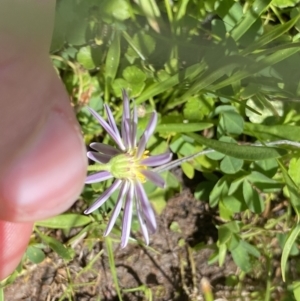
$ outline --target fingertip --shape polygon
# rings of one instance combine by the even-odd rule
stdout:
[[[33,223],[17,223],[5,222],[0,220],[0,280],[4,279],[15,270],[19,263],[27,247],[30,237],[32,231]]]
[[[8,166],[5,171],[0,177],[0,203],[1,207],[0,216],[1,219],[15,222],[24,222],[44,219],[58,214],[66,210],[73,204],[80,193],[83,187],[86,175],[86,169],[87,161],[85,153],[85,147],[76,121],[70,113],[71,107],[67,109],[56,106],[52,109],[41,129],[31,139],[26,146],[22,146],[17,157]]]

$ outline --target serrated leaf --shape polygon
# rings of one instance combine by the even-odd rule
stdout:
[[[286,154],[288,152],[283,149],[272,147],[257,146],[242,145],[238,145],[231,143],[224,142],[206,138],[199,135],[192,133],[187,134],[197,142],[213,149],[224,154],[235,158],[253,161],[259,160],[263,160],[273,158],[278,158]]]
[[[289,235],[285,243],[282,254],[281,261],[281,269],[283,281],[285,282],[286,279],[285,274],[287,261],[291,250],[296,240],[299,235],[300,231],[300,224],[298,224],[294,226]]]
[[[68,213],[69,214],[64,214],[60,215],[41,221],[36,222],[35,225],[49,228],[58,229],[70,229],[76,227],[80,227],[88,224],[92,221],[91,220],[88,216],[78,214]]]

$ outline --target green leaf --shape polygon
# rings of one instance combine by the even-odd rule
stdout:
[[[226,29],[228,33],[241,18],[243,14],[243,9],[240,3],[232,1],[233,0],[226,0],[224,1],[217,1],[216,4],[217,6],[216,11],[219,16],[223,21],[225,25]]]
[[[253,166],[254,168],[254,169],[261,173],[265,174],[267,177],[272,178],[276,173],[278,168],[278,164],[276,160],[277,159],[267,159],[265,160],[261,160],[256,162],[255,161]]]
[[[231,182],[230,188],[228,194],[229,195],[231,195],[235,193],[241,185],[247,176],[247,174],[241,174],[243,175],[239,176]]]
[[[182,169],[184,173],[189,179],[193,179],[195,172],[194,168],[193,167],[189,162],[184,162],[186,163],[182,163],[181,166]]]
[[[290,198],[291,203],[297,215],[299,221],[300,217],[300,193],[298,188],[294,182],[289,175],[285,167],[279,159],[278,162],[282,172],[284,180],[287,186],[289,192]]]
[[[224,244],[230,241],[231,238],[233,233],[238,233],[240,229],[236,221],[235,221],[224,224],[218,227],[218,236],[220,244]]]
[[[186,103],[184,107],[183,114],[185,118],[189,120],[196,121],[202,120],[205,116],[209,115],[213,110],[214,101],[212,97],[206,97],[202,95],[198,97],[191,97]]]
[[[187,134],[197,142],[213,149],[224,154],[235,158],[253,161],[259,160],[263,160],[273,158],[278,158],[286,154],[288,152],[283,149],[271,147],[257,146],[242,145],[238,145],[231,143],[224,142],[206,138],[199,135],[192,133]]]
[[[261,255],[259,251],[256,247],[251,244],[250,244],[247,242],[242,240],[242,242],[241,240],[243,246],[246,250],[248,253],[249,254],[257,258],[259,258]]]
[[[215,185],[213,189],[210,194],[209,199],[209,203],[211,207],[213,207],[217,206],[220,199],[221,199],[228,194],[229,186],[228,180],[227,176],[223,176]]]
[[[142,70],[135,66],[129,66],[125,68],[122,74],[125,80],[132,84],[143,82],[146,80],[146,76],[144,72]]]
[[[292,158],[289,165],[288,173],[295,184],[299,187],[300,187],[300,158]]]
[[[86,44],[86,34],[89,24],[87,20],[82,18],[82,16],[78,15],[76,15],[70,24],[69,23],[67,28],[66,35],[66,39],[69,44],[76,46],[82,45]],[[78,22],[78,19],[80,19],[80,22]]]
[[[219,266],[222,267],[226,259],[227,249],[227,248],[226,244],[220,244],[219,247],[219,251],[218,258]]]
[[[300,301],[300,282],[298,281],[294,281],[293,284],[293,293],[296,300],[296,301]]]
[[[289,234],[290,233],[278,233],[276,236],[278,240],[280,247],[283,249]],[[293,245],[290,251],[289,255],[291,256],[295,256],[299,255],[300,251],[298,248],[298,245],[297,240]]]
[[[160,124],[156,127],[156,131],[163,134],[168,133],[182,133],[195,132],[210,128],[213,126],[213,123],[201,122],[197,122],[199,123],[170,123]]]
[[[294,47],[289,47],[285,49],[279,49],[273,53],[258,60],[259,61],[244,63],[243,68],[239,68],[238,71],[231,75],[231,76],[220,81],[216,84],[211,84],[215,81],[210,81],[211,86],[210,87],[211,90],[217,90],[233,84],[234,83],[250,76],[252,76],[258,72],[266,68],[284,60],[291,56],[300,51],[300,47],[294,43]],[[219,78],[224,75],[221,70],[217,70],[215,75],[219,74],[219,76],[216,76],[215,80]],[[235,66],[233,62],[231,68],[232,70],[236,67],[240,67],[237,63]],[[247,68],[244,67],[246,64]],[[230,68],[230,65],[227,67]],[[190,91],[193,92],[195,91]]]
[[[184,80],[188,78],[192,79],[196,77],[201,71],[203,71],[207,64],[203,63],[199,63],[191,66],[182,71],[179,72],[179,73],[172,76],[164,81],[156,83],[150,86],[146,89],[143,92],[136,100],[136,104],[139,104],[159,94],[164,92],[178,84]],[[174,104],[175,107],[178,104]]]
[[[299,4],[299,0],[272,0],[272,4],[275,6],[280,7],[278,8],[292,7],[296,5],[298,2]]]
[[[281,138],[293,141],[297,141],[300,142],[300,137],[299,133],[300,131],[300,127],[295,125],[271,125],[273,126],[257,124],[249,123],[245,123],[244,130],[244,134],[255,135],[256,137],[263,138]]]
[[[247,207],[243,199],[243,196],[241,192],[239,190],[237,193],[223,197],[223,203],[225,207],[229,209],[232,213],[238,213],[246,210],[247,208]]]
[[[284,246],[281,259],[281,269],[283,281],[285,282],[286,278],[285,276],[286,266],[289,255],[294,243],[295,243],[298,236],[299,236],[300,230],[300,225],[298,222],[298,224],[294,226],[289,235]]]
[[[300,7],[294,7],[291,11],[290,15],[293,21],[296,17],[296,22],[295,27],[299,32],[300,30]]]
[[[95,65],[93,59],[92,60],[91,50],[90,46],[85,46],[87,47],[81,47],[78,53],[77,54],[77,61],[85,68],[89,70],[95,68]]]
[[[28,246],[27,251],[26,249],[26,254],[29,260],[34,263],[37,264],[41,262],[45,259],[45,255],[43,251],[39,248],[37,248],[33,246]]]
[[[105,76],[107,85],[110,85],[116,77],[117,71],[119,67],[120,57],[120,35],[118,31],[116,31],[113,39],[108,51],[105,64]]]
[[[47,236],[39,232],[38,234],[41,238],[45,244],[46,244],[62,258],[67,261],[69,261],[73,259],[74,254],[74,250],[70,248],[66,248],[64,245],[54,238],[49,236]]]
[[[215,151],[216,152],[212,152],[205,155],[210,159],[218,161],[219,160],[223,159],[225,156],[225,155],[219,152]]]
[[[273,0],[256,0],[248,10],[238,24],[234,27],[230,33],[234,40],[238,40],[244,35],[260,16],[268,7],[270,3]]]
[[[130,9],[131,11],[131,8],[129,4],[126,0],[105,0],[107,1],[102,1],[104,2],[103,7],[104,12],[110,17],[112,16],[113,18],[118,20],[123,21],[129,18],[130,18],[131,14]]]
[[[152,36],[148,35],[143,32],[139,32],[134,35],[133,39],[125,32],[123,32],[123,36],[127,41],[130,46],[126,54],[126,56],[130,61],[130,58],[139,58],[143,60],[147,59],[155,49],[156,42],[153,38]]]
[[[248,253],[243,241],[240,241],[237,247],[232,250],[231,249],[231,254],[234,261],[240,269],[246,273],[250,272],[252,268],[252,265],[249,254]]]
[[[41,221],[36,222],[35,225],[49,228],[58,229],[70,229],[76,227],[80,227],[89,224],[91,221],[90,217],[78,214],[77,214],[67,213],[69,214],[64,214],[60,215]]]
[[[0,301],[4,301],[5,300],[4,295],[4,288],[2,287],[0,287]]]
[[[279,183],[275,180],[270,178],[264,174],[256,171],[252,171],[247,177],[247,179],[251,182],[255,184],[261,183],[266,184],[272,184]]]
[[[222,112],[221,117],[219,122],[219,126],[224,134],[229,134],[238,135],[242,133],[243,131],[244,123],[244,119],[237,113],[233,111]]]
[[[227,174],[234,174],[238,172],[243,166],[244,161],[241,159],[234,158],[229,156],[225,156],[222,161],[221,160],[220,167],[221,171]]]
[[[227,59],[221,61],[217,68],[207,68],[201,75],[189,88],[179,99],[172,103],[172,106],[178,105],[184,102],[189,99],[191,95],[198,93],[207,88],[212,87],[213,83],[217,81],[221,78],[232,73],[236,68],[250,64],[250,59],[246,58],[236,55],[233,55],[225,58]],[[230,76],[228,79],[230,83],[228,84],[233,84]],[[247,76],[251,74],[247,72]],[[216,88],[211,90],[217,90]],[[167,107],[170,108],[170,105]]]
[[[299,15],[295,16],[293,19],[283,24],[280,24],[275,26],[269,31],[260,37],[240,53],[244,55],[250,53],[255,50],[259,49],[265,45],[271,42],[277,38],[281,36],[288,31],[297,23],[299,19]]]
[[[198,184],[195,190],[194,197],[195,195],[195,198],[201,201],[207,201],[209,200],[209,196],[214,187],[214,183],[209,181],[202,181],[202,182]]]
[[[262,199],[256,190],[256,188],[252,186],[249,182],[250,181],[245,180],[243,183],[243,195],[245,202],[250,210],[255,213],[259,214],[263,212],[264,210],[264,203]]]

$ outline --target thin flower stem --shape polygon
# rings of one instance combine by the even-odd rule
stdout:
[[[172,161],[168,163],[152,169],[153,172],[157,172],[160,173],[174,168],[178,166],[199,156],[206,155],[206,154],[215,152],[215,150],[211,149],[206,149],[208,150],[203,150],[191,155]],[[282,145],[288,145],[300,148],[300,143],[298,142],[287,140],[279,140],[277,141],[267,142],[263,144],[261,143],[248,144],[254,146],[258,146],[258,147],[263,145],[267,146]]]
[[[94,165],[89,165],[87,169],[89,171],[108,171],[110,170],[110,166],[107,164],[92,164]]]

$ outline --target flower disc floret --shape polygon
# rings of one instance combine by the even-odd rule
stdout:
[[[140,159],[136,157],[136,156],[129,153],[124,153],[126,154],[121,154],[114,157],[109,161],[110,169],[110,171],[114,178],[119,179],[128,180],[133,182],[137,180],[141,182],[142,183],[146,182],[146,177],[142,173],[142,171],[146,170],[147,166],[142,164]]]

